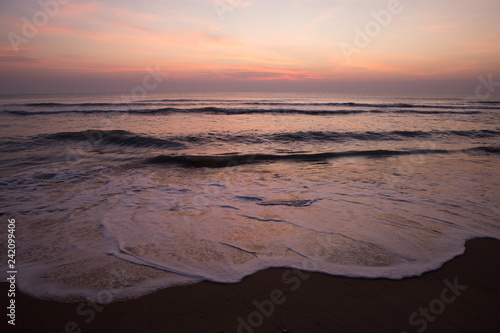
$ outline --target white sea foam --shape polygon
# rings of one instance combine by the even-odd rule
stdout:
[[[237,282],[247,275],[269,267],[291,267],[345,276],[375,278],[381,277],[397,279],[439,268],[446,261],[463,252],[465,239],[482,236],[500,237],[500,229],[495,211],[485,208],[492,205],[487,196],[477,197],[475,191],[480,189],[464,171],[472,172],[466,162],[458,166],[453,158],[444,162],[437,159],[425,165],[415,174],[395,184],[380,178],[375,174],[387,174],[388,163],[368,161],[349,166],[345,161],[327,164],[307,165],[276,164],[272,166],[245,166],[234,168],[234,172],[203,169],[186,174],[184,169],[160,169],[148,172],[138,171],[126,174],[104,168],[92,168],[78,171],[37,169],[14,177],[2,179],[2,183],[17,184],[4,189],[23,214],[17,217],[19,288],[38,297],[69,299],[79,297],[95,298],[97,294],[107,292],[115,299],[138,296],[168,286],[205,280],[227,283]],[[447,170],[463,177],[458,183],[439,169],[439,163],[446,163]],[[481,187],[480,191],[493,197],[497,185],[493,181],[491,187]],[[456,193],[456,187],[468,186],[468,192]],[[370,170],[369,166],[378,170],[359,174],[358,169]]]

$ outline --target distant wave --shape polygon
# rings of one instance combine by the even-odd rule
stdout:
[[[263,144],[271,142],[285,144],[292,144],[298,142],[324,142],[375,141],[402,141],[410,139],[458,138],[462,137],[475,139],[500,137],[500,128],[499,130],[439,131],[399,131],[377,132],[372,131],[358,132],[312,131],[282,132],[258,135],[250,134],[235,134],[217,133],[190,135],[173,135],[162,137],[151,136],[123,130],[90,130],[74,132],[62,132],[38,135],[19,141],[14,138],[6,138],[0,141],[2,145],[1,151],[8,152],[20,150],[36,146],[57,144],[70,141],[88,141],[101,145],[115,145],[139,148],[182,149],[195,145],[205,145],[215,143],[224,143]]]
[[[369,131],[365,132],[328,132],[315,131],[288,133],[277,133],[266,136],[266,139],[270,139],[282,141],[345,141],[349,140],[372,141],[383,141],[404,140],[408,138],[428,138],[448,136],[455,136],[473,138],[487,138],[500,136],[500,130],[476,130],[462,131],[454,130],[452,131],[400,131],[378,132]]]
[[[144,103],[136,102],[125,103],[121,103],[115,102],[117,103],[31,103],[23,104],[20,106],[41,107],[51,107],[55,106],[68,107],[76,107],[81,106],[79,107],[92,106],[121,106],[140,105],[144,105]],[[9,106],[13,106],[15,105],[11,105]]]
[[[199,141],[201,142],[214,141],[237,142],[250,142],[255,143],[273,141],[287,142],[290,141],[317,141],[360,140],[364,141],[393,140],[403,140],[407,138],[431,138],[435,136],[457,136],[473,138],[486,138],[500,136],[500,130],[438,131],[400,131],[378,132],[369,131],[365,132],[346,132],[324,131],[302,131],[287,133],[274,133],[257,136],[253,135],[235,135],[221,134],[177,136],[172,136],[167,139],[165,139],[142,135],[127,131],[121,130],[86,130],[88,131],[70,132],[64,132],[40,135],[35,137],[36,140],[88,140],[92,138],[106,139],[110,142],[124,144],[133,142],[139,145],[144,144],[160,144],[176,142],[187,142],[191,143]]]
[[[422,104],[400,103],[364,103],[348,102],[340,103],[336,102],[316,103],[299,103],[277,102],[246,102],[241,104],[252,105],[282,106],[340,106],[356,107],[387,108],[404,108],[431,109],[469,109],[472,107],[466,105],[444,104],[439,104],[435,105],[429,104]],[[498,107],[481,106],[477,106],[473,108],[480,109],[498,109]]]
[[[63,141],[92,141],[101,144],[110,144],[137,147],[153,147],[175,149],[181,149],[186,147],[185,145],[174,138],[170,139],[163,139],[150,136],[142,135],[127,131],[121,130],[110,130],[106,131],[100,130],[86,130],[88,131],[74,132],[63,132],[51,134],[41,135],[34,138],[34,141],[45,143],[48,141],[54,141],[58,142]],[[190,139],[184,138],[186,142]]]
[[[481,104],[496,104],[500,105],[500,101],[476,101],[474,102],[470,102],[474,104],[476,103]]]
[[[87,102],[81,103],[42,103],[10,104],[1,106],[6,107],[12,106],[21,107],[25,106],[33,108],[52,107],[71,107],[114,106],[137,106],[160,105],[169,106],[169,104],[176,104],[180,103],[202,105],[221,104],[230,106],[239,105],[272,106],[282,106],[285,108],[300,106],[304,107],[313,106],[359,107],[375,108],[384,109],[388,108],[423,109],[470,109],[471,107],[475,109],[500,109],[500,101],[480,101],[467,103],[470,105],[452,104],[425,104],[403,103],[370,103],[348,102],[301,102],[273,101],[231,100],[209,99],[163,99],[159,100],[130,101],[130,102],[121,101],[102,103],[98,102],[92,103]]]
[[[197,113],[220,114],[228,115],[247,114],[292,114],[315,115],[335,115],[358,114],[372,113],[381,114],[402,114],[406,113],[411,114],[478,114],[482,111],[472,110],[410,110],[382,110],[378,109],[366,110],[354,109],[332,110],[312,110],[290,109],[252,109],[230,108],[209,107],[195,108],[177,108],[169,107],[167,108],[139,109],[123,111],[108,109],[82,110],[59,110],[37,111],[15,110],[4,110],[0,112],[10,114],[22,116],[65,114],[139,114],[162,115],[167,115],[175,113]]]
[[[496,154],[500,153],[500,147],[476,147],[471,149],[459,150],[431,149],[417,150],[370,150],[354,151],[332,152],[309,154],[285,154],[281,155],[275,154],[243,154],[209,155],[204,156],[192,155],[183,155],[179,156],[171,155],[160,155],[147,159],[145,163],[152,164],[159,164],[178,165],[186,167],[193,167],[198,168],[203,167],[214,168],[231,167],[246,164],[261,163],[281,161],[308,162],[321,161],[325,161],[329,159],[347,157],[372,157],[377,158],[407,155],[440,154],[457,153],[457,152],[468,153],[492,153]]]

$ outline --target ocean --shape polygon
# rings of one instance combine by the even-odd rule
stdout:
[[[0,238],[7,239],[7,219],[15,219],[17,286],[25,293],[41,298],[68,300],[107,294],[109,301],[136,297],[174,285],[208,280],[232,284],[257,271],[271,267],[288,267],[352,277],[401,279],[439,268],[443,263],[464,252],[465,240],[477,237],[500,237],[500,100],[476,102],[464,96],[377,95],[294,93],[230,93],[194,94],[154,93],[139,97],[118,94],[44,95],[0,95],[0,214],[4,220]],[[2,280],[7,277],[7,250],[0,252]]]

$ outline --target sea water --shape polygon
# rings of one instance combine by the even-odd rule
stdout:
[[[151,94],[142,98],[127,99],[120,95],[1,96],[0,101],[0,214],[5,220],[0,237],[7,238],[7,219],[16,219],[16,262],[18,286],[24,292],[42,298],[62,299],[91,298],[103,290],[117,299],[135,297],[169,286],[206,280],[231,284],[259,270],[271,267],[292,267],[342,276],[399,279],[432,270],[464,251],[464,240],[476,237],[500,237],[500,100],[474,102],[462,96],[415,96],[323,94],[223,93],[219,94]],[[0,252],[2,278],[6,278],[7,250]]]

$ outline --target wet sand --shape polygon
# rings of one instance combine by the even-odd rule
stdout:
[[[173,287],[136,299],[105,304],[75,303],[64,303],[37,299],[16,292],[16,327],[7,324],[5,313],[2,326],[8,326],[7,332],[166,332],[288,332],[292,333],[323,332],[500,332],[500,241],[491,239],[477,239],[466,242],[466,253],[455,258],[436,271],[427,273],[419,277],[400,280],[347,278],[285,269],[268,269],[248,277],[239,283],[230,285],[204,282],[188,286]],[[2,282],[5,297],[4,306],[7,306],[7,284]]]

